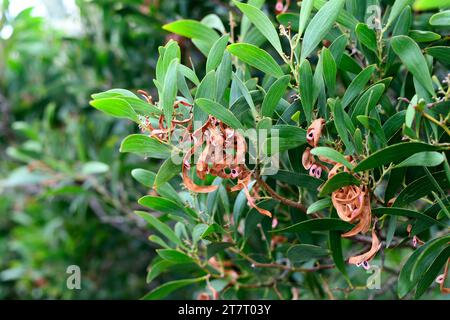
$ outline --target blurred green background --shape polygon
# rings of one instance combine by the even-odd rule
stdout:
[[[136,198],[148,192],[131,178],[130,171],[137,167],[153,168],[158,164],[138,157],[118,154],[119,138],[137,130],[130,122],[117,120],[96,111],[87,104],[92,93],[117,87],[133,90],[144,89],[153,94],[153,79],[159,46],[168,41],[168,34],[161,27],[164,23],[181,18],[201,19],[208,14],[216,14],[226,21],[228,6],[219,1],[185,0],[130,0],[126,1],[106,0],[38,0],[32,1],[12,0],[0,2],[0,299],[138,299],[158,283],[153,282],[151,287],[145,283],[146,270],[154,251],[147,239],[148,233],[132,212],[136,207]],[[82,290],[69,290],[66,286],[68,265],[77,265],[81,268]],[[189,42],[180,41],[184,57],[201,58]]]

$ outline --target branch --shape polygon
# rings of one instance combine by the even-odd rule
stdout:
[[[300,210],[302,213],[306,214],[307,210],[305,206],[302,204],[298,202],[288,199],[284,197],[279,194],[268,185],[261,177],[258,171],[256,171],[256,179],[259,185],[263,187],[270,195],[273,198],[290,207],[292,207]]]

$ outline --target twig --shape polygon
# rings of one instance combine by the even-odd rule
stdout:
[[[260,176],[258,171],[256,171],[256,179],[259,185],[263,187],[272,197],[273,198],[290,207],[292,207],[298,209],[303,213],[306,214],[307,210],[305,206],[302,204],[298,202],[288,199],[284,197],[279,194],[268,185]]]

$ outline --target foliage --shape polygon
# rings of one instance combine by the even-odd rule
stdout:
[[[37,16],[33,7],[13,16],[8,1],[0,1],[0,172],[0,298],[16,299],[21,298],[59,298],[88,299],[137,298],[149,289],[144,280],[148,262],[155,254],[148,242],[145,227],[132,211],[137,195],[146,191],[129,174],[131,168],[144,165],[143,159],[131,156],[119,156],[115,151],[121,141],[117,138],[131,133],[132,128],[107,116],[90,110],[86,100],[90,93],[110,87],[112,83],[129,88],[144,88],[155,73],[156,60],[152,54],[168,35],[160,27],[178,15],[199,17],[204,15],[207,7],[200,2],[168,1],[158,4],[142,5],[142,1],[77,1],[77,8],[80,12],[82,32],[78,34],[68,34],[50,25],[46,19]],[[66,287],[67,267],[73,264],[80,266],[82,275],[81,290],[70,290]],[[187,42],[183,49],[189,52],[191,46]]]
[[[110,115],[131,120],[139,126],[141,133],[126,137],[120,150],[163,160],[157,170],[135,169],[133,177],[151,189],[152,196],[143,196],[138,202],[144,208],[136,212],[155,233],[148,239],[162,248],[151,264],[147,280],[151,282],[166,273],[172,279],[144,296],[149,299],[184,297],[193,298],[204,291],[212,298],[383,298],[426,297],[440,297],[439,289],[431,285],[439,274],[447,272],[449,252],[449,139],[450,97],[448,61],[449,40],[444,35],[448,11],[413,12],[412,1],[302,1],[300,10],[293,4],[282,9],[276,18],[281,24],[274,25],[275,20],[264,12],[273,10],[272,4],[251,0],[247,3],[232,1],[232,21],[229,28],[217,21],[213,24],[182,19],[165,25],[164,29],[187,38],[205,55],[206,67],[188,63],[176,41],[170,41],[160,48],[154,81],[158,100],[141,91],[136,95],[130,91],[113,89],[93,96],[92,106]],[[367,270],[372,271],[381,267],[381,290],[368,290],[366,286]],[[210,150],[219,147],[231,149],[231,162],[223,163]],[[269,130],[270,136],[255,138],[241,129]],[[272,163],[268,159],[279,159],[280,169],[274,174],[267,171]],[[446,276],[440,276],[441,292],[447,291]],[[191,163],[191,154],[200,149],[198,162]],[[255,143],[263,149],[252,154],[249,149]]]

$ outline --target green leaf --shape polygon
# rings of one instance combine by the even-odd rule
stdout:
[[[334,161],[341,164],[345,165],[348,169],[352,170],[353,166],[342,154],[335,150],[331,148],[327,147],[316,147],[311,150],[311,154],[318,156],[321,156]]]
[[[136,214],[142,218],[163,235],[170,241],[179,246],[184,247],[183,243],[182,242],[176,235],[174,231],[164,223],[162,222],[157,218],[150,214],[146,212],[140,211],[135,211],[135,215]]]
[[[337,268],[344,276],[349,283],[349,281],[346,269],[346,265],[343,254],[342,249],[342,239],[340,231],[329,231],[329,247],[334,262]],[[332,210],[330,217],[333,218],[337,218],[336,210]]]
[[[439,274],[439,273],[447,262],[449,258],[450,254],[450,246],[446,246],[445,248],[436,258],[419,281],[417,287],[415,295],[415,299],[419,299],[433,282]]]
[[[145,300],[159,300],[164,298],[172,292],[188,285],[204,281],[206,280],[206,277],[198,277],[200,278],[177,280],[168,282],[156,288],[147,294],[141,299]]]
[[[414,0],[396,0],[394,3],[387,22],[387,26],[386,28],[391,25],[394,21],[401,13],[405,7],[412,4]]]
[[[138,117],[135,111],[128,102],[123,99],[119,98],[104,98],[102,99],[98,99],[90,101],[90,105],[99,110],[111,116],[119,118],[125,118],[133,121],[138,123]]]
[[[419,42],[431,42],[439,40],[442,37],[438,34],[430,31],[416,30],[411,30],[409,33],[409,35],[414,41]]]
[[[416,42],[410,38],[406,36],[397,36],[392,38],[391,45],[395,53],[398,55],[402,62],[406,67],[413,75],[417,80],[432,96],[436,96],[433,86],[427,62],[420,49]]]
[[[321,211],[322,210],[328,208],[332,206],[332,203],[330,198],[325,198],[317,201],[310,205],[307,210],[307,214],[309,214]]]
[[[427,54],[428,54],[439,60],[441,62],[447,65],[450,65],[449,59],[448,58],[450,54],[450,47],[440,46],[436,46],[434,47],[426,48],[425,50]]]
[[[195,101],[198,106],[206,113],[212,115],[234,129],[242,129],[243,127],[239,121],[231,111],[219,104],[209,99],[201,98]]]
[[[334,124],[337,131],[341,140],[342,140],[346,148],[346,151],[351,154],[351,152],[352,154],[354,149],[353,145],[350,141],[347,129],[345,122],[345,116],[349,116],[347,115],[346,115],[340,100],[337,100],[334,106],[333,114],[334,116]]]
[[[319,196],[322,197],[333,192],[334,191],[339,189],[345,186],[352,185],[360,185],[360,181],[353,176],[353,175],[346,172],[340,172],[335,175],[330,179],[325,182],[320,191]]]
[[[382,147],[385,147],[387,144],[387,140],[385,136],[384,132],[381,126],[381,125],[377,119],[371,117],[365,116],[359,115],[361,116],[357,116],[357,120],[367,129],[375,135],[378,139]]]
[[[251,5],[243,3],[233,0],[233,2],[247,17],[255,26],[259,30],[262,35],[264,35],[271,44],[281,56],[283,56],[283,52],[278,34],[275,28],[270,20],[262,11],[255,7]]]
[[[363,91],[367,83],[368,83],[376,68],[376,65],[370,65],[359,73],[352,81],[346,91],[342,99],[342,104],[344,109]]]
[[[273,114],[280,100],[286,92],[286,90],[290,81],[290,75],[286,75],[276,80],[269,89],[266,94],[263,101],[261,108],[261,112],[263,117],[272,117]]]
[[[372,86],[359,98],[355,106],[351,116],[352,121],[356,123],[357,116],[362,115],[369,115],[372,110],[376,105],[385,91],[385,85],[381,83]]]
[[[287,252],[287,256],[291,263],[295,264],[309,261],[310,260],[316,260],[330,255],[330,252],[328,250],[318,246],[307,244],[300,244],[298,245],[294,245],[289,248]]]
[[[299,20],[298,37],[301,37],[306,27],[314,5],[314,0],[303,0],[301,4],[300,14],[299,16]]]
[[[184,77],[188,79],[197,86],[201,83],[200,82],[197,76],[193,70],[188,67],[181,64],[178,64],[178,72],[182,74]]]
[[[207,245],[207,259],[208,259],[214,256],[219,252],[224,250],[229,247],[233,246],[233,244],[228,242],[214,242]]]
[[[98,99],[111,98],[122,98],[126,97],[138,99],[138,98],[134,93],[130,91],[125,89],[115,88],[116,89],[111,89],[104,92],[93,94],[92,93],[91,97],[96,100]]]
[[[414,4],[414,10],[419,11],[442,8],[450,7],[450,0],[416,0]]]
[[[289,25],[291,29],[292,30],[298,32],[298,27],[299,15],[295,13],[287,12],[286,13],[282,13],[277,15],[276,18],[279,23],[287,28]]]
[[[259,70],[265,73],[273,76],[278,78],[283,76],[284,74],[281,68],[270,54],[263,50],[253,45],[244,43],[236,43],[228,46],[227,49],[230,53],[237,57],[242,61]]]
[[[177,67],[179,63],[179,59],[175,57],[170,63],[167,69],[165,76],[162,96],[160,100],[164,113],[166,124],[169,129],[172,125],[172,120],[174,109],[174,103],[178,89],[177,88]]]
[[[342,220],[333,218],[322,218],[320,219],[315,219],[303,221],[290,226],[285,228],[282,228],[270,231],[272,233],[296,233],[300,232],[323,231],[330,231],[328,230],[342,231],[346,232],[352,228],[352,225]]]
[[[200,40],[202,43],[206,45],[208,53],[215,41],[219,39],[217,32],[213,29],[197,21],[193,20],[178,20],[163,26],[163,29],[168,31],[188,38]]]
[[[336,63],[333,57],[333,56],[328,48],[323,48],[322,52],[323,60],[323,75],[326,86],[328,90],[328,95],[330,96],[334,96],[335,94],[336,81],[337,73],[337,68]]]
[[[313,81],[313,77],[311,67],[309,61],[305,59],[301,62],[299,73],[301,86],[300,87],[300,95],[302,104],[308,124],[311,123],[313,109],[314,105],[313,86],[314,86]]]
[[[331,29],[339,15],[340,12],[344,5],[345,0],[330,0],[322,7],[319,10],[313,18],[306,29],[303,41],[303,45],[301,49],[301,58],[302,60],[309,56],[317,46],[325,37]]]
[[[207,58],[206,67],[206,73],[217,68],[221,62],[226,48],[229,40],[229,36],[228,35],[224,35],[215,42],[211,49]]]
[[[415,154],[395,166],[398,167],[396,168],[401,167],[422,166],[431,167],[440,165],[444,160],[444,155],[438,152],[421,152]]]
[[[155,189],[160,187],[167,182],[171,180],[174,176],[178,175],[181,171],[181,163],[177,164],[175,164],[171,158],[169,158],[163,162],[159,169],[155,179],[154,185]]]
[[[254,104],[252,96],[249,91],[247,87],[238,76],[234,73],[233,73],[232,77],[238,88],[251,110],[254,120],[258,119],[259,115]]]
[[[277,152],[281,152],[295,148],[300,146],[306,144],[306,130],[296,126],[284,125],[275,125],[271,131],[272,136],[266,140],[263,146],[264,151],[267,155],[271,155]],[[278,137],[274,137],[274,133],[278,131]],[[278,150],[275,149],[278,148]]]
[[[138,200],[139,204],[146,207],[159,212],[178,215],[182,215],[186,212],[183,207],[171,200],[163,198],[156,196],[145,196]]]
[[[356,26],[359,22],[352,14],[345,10],[341,10],[336,20],[338,23],[342,25],[351,30],[354,30]],[[325,0],[314,0],[314,6],[316,9],[320,9],[328,2]]]
[[[181,264],[184,263],[194,263],[194,261],[191,257],[180,251],[172,249],[157,249],[156,251],[161,258],[168,261]]]
[[[378,151],[374,153],[367,158],[360,162],[354,169],[355,172],[363,171],[371,169],[380,167],[387,164],[401,161],[416,153],[427,151],[434,151],[439,150],[439,147],[423,143],[417,142],[403,142],[388,147]]]
[[[396,216],[401,216],[422,220],[428,222],[432,224],[441,224],[441,223],[433,218],[426,215],[420,212],[412,210],[394,207],[380,207],[372,209],[372,213],[377,216],[381,216],[385,214],[387,215]]]
[[[165,144],[154,138],[141,134],[133,134],[126,137],[122,142],[120,148],[120,152],[128,152],[140,154],[144,154],[149,157],[153,158],[162,159],[167,159],[171,154],[171,146]]]
[[[402,298],[406,296],[423,276],[428,267],[439,254],[441,246],[444,246],[450,239],[449,235],[431,240],[420,247],[410,256],[400,272],[398,283],[397,292],[399,297]]]
[[[146,278],[146,283],[150,283],[157,277],[162,273],[174,265],[171,261],[162,260],[155,263],[151,266]]]
[[[303,174],[291,171],[279,170],[276,174],[269,177],[278,181],[286,183],[290,185],[306,188],[306,189],[315,191],[323,182],[323,180],[313,177],[307,174]]]
[[[356,27],[356,35],[359,41],[365,46],[373,52],[377,54],[378,53],[377,40],[375,31],[367,26],[367,25],[363,23],[359,23]]]
[[[414,201],[428,195],[433,191],[438,191],[434,183],[430,183],[428,175],[426,175],[421,177],[407,185],[407,187],[403,189],[397,197],[393,205],[395,207],[400,207],[405,206]],[[448,181],[444,171],[433,173],[433,178],[436,180],[440,187],[448,188]]]
[[[429,23],[434,26],[450,26],[450,10],[446,10],[435,14],[431,17]]]

